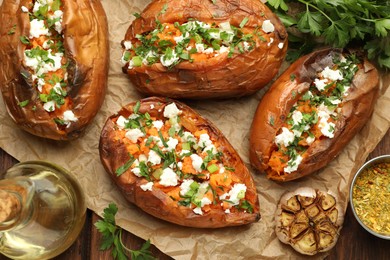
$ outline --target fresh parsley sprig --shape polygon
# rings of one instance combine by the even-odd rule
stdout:
[[[112,248],[112,255],[114,259],[123,260],[127,260],[130,256],[130,259],[135,260],[152,260],[156,259],[149,250],[150,246],[150,240],[146,241],[139,250],[133,250],[129,249],[123,245],[122,238],[122,228],[116,226],[115,216],[118,211],[117,207],[114,203],[110,203],[108,207],[104,209],[103,220],[100,220],[95,223],[95,226],[102,235],[102,240],[100,250],[107,250]]]
[[[341,48],[347,47],[352,44],[362,44],[363,48],[367,51],[368,58],[376,60],[381,67],[390,69],[390,6],[387,1],[379,0],[352,0],[348,1],[334,0],[268,0],[267,3],[280,18],[288,29],[289,35],[290,50],[287,57],[288,60],[292,61],[302,55],[311,51],[317,45],[313,39],[313,35],[320,43],[322,39],[325,44]],[[294,5],[294,12],[291,11],[291,5]]]

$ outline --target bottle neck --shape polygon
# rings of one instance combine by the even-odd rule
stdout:
[[[0,180],[0,232],[9,230],[14,228],[27,222],[31,214],[32,207],[31,206],[32,198],[35,192],[34,185],[28,178],[24,177],[16,177],[18,178]]]

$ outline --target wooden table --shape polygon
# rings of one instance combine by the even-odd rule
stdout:
[[[349,206],[348,207],[345,220],[338,242],[335,247],[331,251],[328,259],[390,259],[390,240],[386,240],[380,239],[372,235],[363,229],[355,219]],[[81,259],[112,259],[111,255],[109,251],[99,251],[100,240],[101,236],[93,225],[99,218],[96,214],[88,209],[87,219],[84,227],[77,241],[66,251],[55,259],[61,260],[70,259],[74,260]],[[385,136],[368,158],[369,159],[376,156],[384,154],[390,154],[390,130]],[[144,241],[128,232],[124,232],[123,240],[126,246],[132,249],[136,249],[140,248]],[[0,149],[0,171],[4,171],[18,161]],[[171,259],[152,245],[151,252],[159,259]],[[0,255],[0,260],[8,259]]]

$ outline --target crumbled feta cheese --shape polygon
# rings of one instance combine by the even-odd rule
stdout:
[[[157,165],[161,163],[161,158],[154,150],[150,150],[148,156],[148,162],[149,162],[153,165]]]
[[[275,143],[278,145],[282,145],[282,144],[286,147],[291,143],[294,141],[294,134],[287,129],[286,127],[282,127],[282,133],[281,133],[275,137]]]
[[[127,119],[121,115],[122,116],[119,116],[116,122],[117,125],[119,129],[121,129],[125,128],[126,122],[127,124]]]
[[[192,160],[192,165],[194,169],[198,172],[201,172],[202,171],[201,166],[203,162],[202,156],[201,158],[200,156],[196,154],[193,154],[190,156]]]
[[[47,50],[48,49],[49,49],[52,43],[52,41],[51,40],[48,40],[44,41],[44,43],[42,45],[43,48]]]
[[[191,179],[184,179],[181,185],[180,186],[180,194],[181,196],[185,196],[185,195],[189,190],[190,192],[190,185],[195,181]]]
[[[247,51],[250,49],[250,44],[248,42],[244,41],[243,44],[244,50]]]
[[[165,105],[164,111],[163,113],[164,117],[168,118],[172,118],[181,114],[182,111],[178,109],[175,103],[172,103],[170,104],[166,106]]]
[[[328,67],[326,67],[321,73],[321,75],[325,78],[332,80],[332,81],[341,80],[343,79],[343,76],[340,70],[333,70]]]
[[[299,154],[295,159],[296,160],[290,159],[288,162],[288,166],[284,168],[284,170],[286,173],[290,173],[295,171],[299,168],[298,167],[302,160],[302,158]]]
[[[168,67],[172,65],[179,60],[179,58],[176,53],[175,50],[172,50],[172,53],[170,58],[167,58],[165,54],[160,57],[160,61],[163,66]]]
[[[135,129],[131,129],[126,132],[125,137],[129,139],[132,143],[137,143],[138,138],[143,137],[145,135],[140,129],[136,128]]]
[[[225,193],[219,196],[220,201],[221,200],[225,200],[229,195],[228,193]]]
[[[60,83],[57,82],[53,87],[53,89],[57,94],[61,95],[62,93],[62,88],[60,84]]]
[[[63,114],[63,121],[64,119],[65,123],[68,123],[72,121],[73,122],[77,121],[78,119],[71,110],[66,110]]]
[[[150,107],[150,109],[154,109],[155,108],[154,104],[151,104]]]
[[[330,103],[331,103],[335,105],[337,105],[341,103],[342,101],[341,100],[336,98],[335,96],[334,98],[330,98],[328,99]]]
[[[217,151],[216,147],[212,144],[207,146],[203,149],[203,152],[211,151],[213,153],[211,154],[216,154],[217,152]]]
[[[123,44],[125,48],[125,50],[130,50],[132,48],[132,44],[131,41],[124,41]]]
[[[210,205],[212,202],[209,198],[205,197],[204,196],[201,200],[201,207],[205,206],[206,205]]]
[[[209,36],[211,39],[215,39],[220,40],[220,31],[216,32],[218,31],[213,32],[215,31],[211,31],[210,33],[209,31]]]
[[[182,170],[183,164],[182,162],[178,162],[177,165],[180,170]]]
[[[27,13],[29,12],[28,8],[26,6],[22,6],[21,8],[22,12]]]
[[[153,51],[149,51],[145,57],[144,57],[142,61],[144,65],[149,65],[149,62],[148,60],[151,56],[153,58],[157,56],[157,54]]]
[[[328,80],[326,79],[321,79],[321,80],[317,78],[314,81],[314,83],[316,87],[319,91],[321,91],[325,90],[325,86],[327,85]]]
[[[332,138],[334,137],[334,134],[335,124],[331,122],[327,122],[327,120],[323,118],[320,119],[318,126],[320,129],[322,134],[327,137]]]
[[[270,40],[267,44],[267,46],[269,46],[274,42],[274,38],[270,37]]]
[[[53,101],[49,101],[43,104],[45,105],[43,105],[44,109],[48,112],[51,112],[55,110],[55,102]]]
[[[171,151],[175,150],[176,147],[178,143],[178,140],[174,138],[170,137],[169,138],[167,142],[166,142],[168,146],[166,149],[169,151]]]
[[[183,149],[180,153],[179,155],[182,156],[188,156],[192,153],[188,150]]]
[[[220,54],[229,52],[229,48],[225,46],[221,46],[218,52]]]
[[[315,140],[315,139],[314,135],[313,137],[309,136],[306,138],[306,141],[308,145],[312,144]]]
[[[26,66],[31,68],[34,71],[36,71],[38,67],[39,63],[38,57],[31,57],[31,58],[26,55],[26,50],[24,53],[24,61]]]
[[[246,193],[247,188],[245,184],[237,183],[236,183],[229,192],[228,194],[229,196],[229,201],[231,201],[233,205],[237,205],[239,204],[240,196],[245,196],[245,191]]]
[[[208,54],[210,54],[214,52],[214,49],[210,47],[206,49],[203,51],[203,53]]]
[[[135,168],[131,169],[131,171],[134,175],[138,177],[142,177],[140,168],[137,166],[138,167],[133,167]]]
[[[141,116],[138,114],[136,114],[132,113],[129,117],[129,119],[136,119]]]
[[[230,212],[231,214],[230,209],[226,209],[224,212],[227,214],[230,214]]]
[[[205,45],[201,43],[197,43],[196,42],[195,47],[198,53],[203,53],[205,49],[204,46]]]
[[[56,10],[53,15],[52,17],[53,19],[57,19],[57,20],[54,25],[55,25],[55,30],[59,33],[63,32],[62,31],[62,22],[63,12],[60,10]]]
[[[48,28],[45,27],[44,20],[42,20],[34,19],[30,21],[30,34],[29,38],[39,38],[40,35],[48,35],[49,33],[49,32]]]
[[[297,110],[294,110],[292,114],[293,124],[295,125],[299,125],[301,122],[303,118],[303,116],[301,112]]]
[[[193,209],[193,211],[194,213],[199,215],[203,215],[203,212],[201,208],[199,207],[197,207]]]
[[[170,167],[164,169],[160,177],[160,184],[167,187],[168,186],[176,186],[178,183],[178,176]]]
[[[207,134],[202,134],[199,136],[199,140],[198,145],[199,147],[204,148],[208,146],[212,145],[212,141],[210,140],[210,136],[206,133]]]
[[[50,48],[47,52],[47,58],[53,61],[54,61],[54,63],[50,62],[47,62],[39,56],[35,58],[38,60],[40,66],[33,68],[36,72],[38,76],[39,76],[48,72],[52,71],[56,71],[61,68],[62,64],[63,53],[54,53],[54,55],[53,56],[52,51]],[[27,52],[28,50],[24,51]],[[38,71],[35,70],[39,69],[38,70]]]
[[[41,91],[42,93],[43,87],[46,83],[44,79],[42,78],[38,78],[37,87],[40,93]]]
[[[281,49],[283,49],[284,45],[284,43],[282,42],[278,44],[278,48]]]
[[[328,106],[327,106],[323,103],[322,103],[317,107],[317,111],[318,117],[326,119],[326,120],[329,119],[330,115],[337,115],[331,110],[330,110]]]
[[[163,127],[164,123],[164,122],[160,120],[155,120],[157,121],[153,121],[153,123],[152,123],[154,127],[158,130],[159,130]]]
[[[152,191],[153,183],[154,182],[148,182],[148,183],[141,185],[140,184],[140,188],[144,191]]]
[[[146,156],[147,155],[141,154],[140,154],[138,158],[139,162],[143,162],[141,161],[146,162],[148,160]]]
[[[271,21],[269,20],[265,20],[262,25],[262,29],[265,33],[269,33],[274,32],[275,28]]]
[[[37,2],[36,0],[33,8],[33,12],[35,12],[39,11],[39,8],[45,5],[48,5],[48,10],[51,10],[51,6],[53,2],[53,0],[37,0]]]
[[[179,35],[181,36],[177,36],[173,37],[174,41],[178,44],[181,43],[184,39],[183,35]]]
[[[131,60],[130,60],[128,65],[128,69],[133,69],[134,67],[134,62]]]
[[[222,164],[219,166],[220,170],[219,168],[219,173],[221,173],[221,174],[225,172],[225,166],[224,168]]]
[[[183,134],[182,139],[183,142],[191,142],[195,143],[196,141],[196,140],[193,134],[187,131],[186,130]]]

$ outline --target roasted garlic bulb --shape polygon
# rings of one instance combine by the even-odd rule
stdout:
[[[342,208],[338,205],[337,197],[329,192],[328,193],[310,188],[300,188],[295,191],[284,194],[281,198],[275,215],[276,227],[276,232],[277,236],[281,242],[291,245],[296,251],[303,254],[310,255],[329,250],[336,244],[344,218]]]

